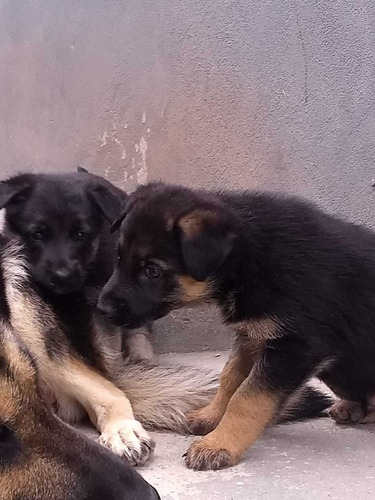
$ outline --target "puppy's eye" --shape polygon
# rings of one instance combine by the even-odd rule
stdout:
[[[35,232],[31,234],[32,239],[35,240],[43,240],[44,238],[44,237],[43,233],[39,231],[35,231]]]
[[[158,278],[162,275],[162,271],[161,267],[156,264],[149,264],[144,267],[144,273],[146,277],[150,279],[154,279]]]
[[[80,231],[76,231],[74,236],[77,241],[81,241],[85,239],[86,235],[84,231],[82,230],[78,230]]]

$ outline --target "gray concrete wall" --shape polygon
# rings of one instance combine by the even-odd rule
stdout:
[[[194,186],[267,188],[298,193],[317,201],[330,210],[374,227],[375,195],[371,184],[375,174],[375,3],[371,0],[95,0],[88,1],[57,0],[0,0],[0,140],[3,176],[19,170],[67,170],[81,164],[131,191],[138,182],[158,178]],[[193,313],[188,310],[162,322],[158,329],[158,341],[164,350],[213,347],[222,348],[228,343],[227,337],[211,313]]]

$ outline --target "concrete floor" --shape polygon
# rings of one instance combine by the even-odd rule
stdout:
[[[312,421],[276,426],[269,429],[265,434],[248,452],[243,462],[233,468],[214,472],[194,472],[185,467],[182,456],[191,442],[197,438],[176,435],[169,433],[153,433],[157,444],[153,459],[139,470],[146,479],[157,488],[162,500],[175,500],[192,499],[201,500],[292,499],[330,499],[349,500],[375,497],[375,426],[343,427],[337,425],[327,417]],[[226,353],[193,353],[180,355],[164,355],[168,360],[208,365],[220,369],[225,359]]]
[[[148,464],[139,468],[139,472],[158,490],[162,500],[246,500],[251,499],[274,500],[318,500],[329,499],[346,500],[375,498],[375,425],[352,427],[339,426],[327,417],[314,420],[271,427],[247,453],[243,461],[237,466],[219,471],[196,472],[186,468],[182,457],[187,448],[196,437],[176,435],[171,433],[152,432],[156,442],[155,452]],[[170,354],[160,356],[170,362],[179,362],[202,365],[220,370],[226,359],[228,353],[200,353]],[[95,437],[91,430],[90,435]]]

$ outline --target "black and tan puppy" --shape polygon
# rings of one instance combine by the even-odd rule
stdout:
[[[41,396],[41,379],[37,361],[27,348],[27,340],[40,339],[43,334],[37,311],[41,312],[39,299],[33,294],[24,271],[23,263],[14,245],[0,236],[0,500],[147,500],[155,500],[159,497],[154,489],[138,474],[112,453],[64,423],[54,415]],[[22,310],[17,308],[18,298],[17,289],[28,299],[22,302]],[[22,315],[23,322],[21,331],[16,328],[17,315]],[[60,329],[57,323],[54,329]]]
[[[215,302],[221,309],[224,321],[237,330],[236,346],[222,374],[220,390],[209,406],[189,414],[192,430],[208,435],[192,445],[186,453],[187,466],[197,469],[215,469],[237,463],[262,432],[297,396],[303,384],[315,374],[342,399],[330,411],[338,422],[370,422],[375,420],[375,338],[373,330],[375,319],[375,233],[326,214],[307,202],[282,196],[247,192],[205,192],[158,184],[140,187],[127,201],[123,215],[114,224],[113,229],[121,227],[118,264],[100,299],[99,308],[115,321],[133,327],[166,314],[172,309],[196,302]]]
[[[4,232],[22,243],[32,277],[47,301],[57,310],[62,322],[69,326],[80,321],[81,332],[87,330],[87,314],[83,313],[88,307],[90,315],[95,314],[95,307],[100,290],[110,276],[117,258],[116,239],[109,232],[110,224],[118,215],[122,203],[126,197],[126,193],[116,187],[102,177],[90,174],[80,166],[77,173],[57,174],[34,174],[28,173],[16,175],[0,183],[0,208],[5,208]],[[136,331],[123,330],[123,349],[125,355],[130,355],[135,359],[151,359],[153,354],[147,328]]]
[[[196,408],[209,399],[217,384],[216,375],[185,367],[154,364],[122,356],[123,338],[128,335],[124,328],[115,328],[95,309],[100,290],[110,276],[117,256],[115,240],[110,234],[108,221],[118,215],[124,194],[102,178],[82,172],[64,175],[42,174],[23,174],[0,183],[0,207],[6,207],[5,232],[20,243],[26,261],[14,266],[26,270],[28,287],[12,289],[8,296],[11,301],[12,319],[38,366],[40,375],[58,415],[65,421],[72,423],[88,415],[100,434],[99,441],[132,465],[142,464],[149,458],[154,446],[153,440],[143,426],[186,432],[187,426],[184,414],[188,409]],[[24,312],[29,306],[28,289],[33,289],[32,313],[25,317]],[[29,315],[35,323],[34,329],[30,324]]]

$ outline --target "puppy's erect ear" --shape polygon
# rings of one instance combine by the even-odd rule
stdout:
[[[112,224],[113,222],[119,214],[121,210],[122,205],[127,195],[123,192],[113,186],[113,189],[110,189],[106,186],[100,185],[95,187],[92,191],[89,191],[89,195],[95,203],[99,208],[105,218]]]
[[[197,210],[183,217],[178,222],[178,227],[180,232],[180,236],[182,256],[186,269],[187,273],[197,281],[203,281],[214,274],[217,269],[221,266],[232,250],[235,237],[235,233],[230,230],[228,224],[221,222],[218,215],[214,211],[206,210]]]
[[[22,201],[26,198],[27,194],[31,191],[31,185],[24,183],[17,184],[7,181],[2,181],[0,184],[0,209],[1,209],[7,206],[11,203],[14,203]]]
[[[85,173],[89,174],[89,171],[83,167],[79,166],[77,168],[77,172],[81,173]]]

